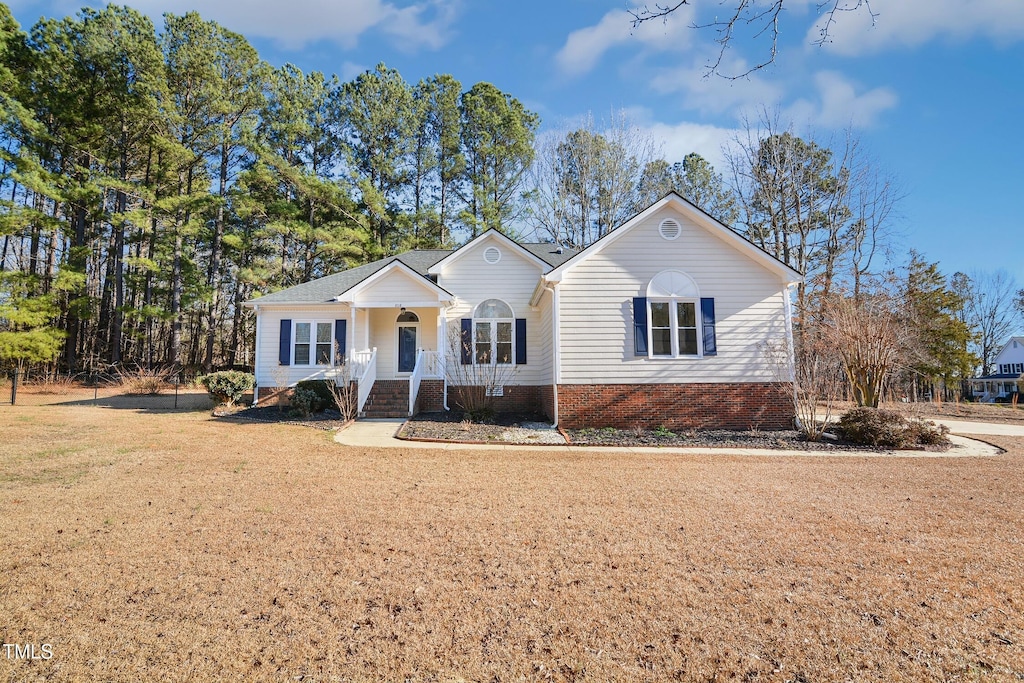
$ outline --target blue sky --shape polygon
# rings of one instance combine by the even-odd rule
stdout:
[[[1024,190],[1024,74],[1024,3],[1020,0],[869,0],[875,21],[865,9],[840,14],[827,45],[814,46],[821,20],[815,0],[785,0],[777,61],[747,78],[732,81],[706,74],[706,64],[718,54],[713,32],[690,28],[724,12],[732,0],[696,0],[665,21],[632,28],[628,0],[497,1],[443,0],[139,0],[131,5],[153,17],[195,10],[248,37],[268,62],[333,73],[347,80],[380,62],[397,69],[409,83],[437,73],[451,73],[467,87],[478,81],[491,81],[541,115],[544,129],[559,129],[590,112],[598,120],[621,108],[663,146],[663,155],[672,162],[695,150],[724,170],[721,148],[738,133],[744,120],[769,107],[798,132],[824,138],[850,127],[877,165],[897,177],[906,195],[899,206],[897,263],[913,248],[947,272],[1006,269],[1024,286]],[[85,2],[15,0],[8,5],[26,30],[41,16],[73,15]],[[736,73],[765,58],[769,44],[742,36],[724,56],[724,70]]]

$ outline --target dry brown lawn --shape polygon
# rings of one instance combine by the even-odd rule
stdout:
[[[0,635],[5,643],[52,645],[53,658],[25,661],[0,654],[0,680],[611,680],[776,681],[1021,680],[1024,676],[1024,440],[998,440],[1010,453],[988,459],[635,455],[591,453],[347,449],[332,442],[330,433],[295,426],[216,420],[204,409],[167,411],[162,397],[92,401],[30,396],[24,402],[65,404],[0,406]]]

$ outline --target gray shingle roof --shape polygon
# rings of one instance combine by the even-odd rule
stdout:
[[[326,303],[368,278],[394,261],[399,260],[421,275],[425,277],[429,268],[451,254],[455,250],[412,250],[330,275],[249,300],[246,304],[303,303]],[[554,268],[576,254],[575,250],[565,249],[559,254],[557,245],[546,243],[528,243],[520,245]]]

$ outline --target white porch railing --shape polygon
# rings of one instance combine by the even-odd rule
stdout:
[[[352,352],[351,356],[352,372],[351,377],[358,381],[358,393],[357,414],[362,413],[365,404],[376,378],[377,347],[368,350]]]
[[[417,353],[416,362],[412,375],[410,377],[409,400],[409,415],[412,417],[422,378],[436,378],[440,377],[441,367],[441,354],[438,352],[420,349]]]

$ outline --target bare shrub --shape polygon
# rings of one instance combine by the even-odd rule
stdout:
[[[121,393],[128,395],[157,395],[166,388],[169,375],[168,371],[162,368],[154,369],[146,369],[139,367],[134,370],[119,369],[114,379],[114,383]]]
[[[815,330],[806,330],[803,345],[799,352],[791,346],[791,340],[776,343],[764,342],[763,349],[777,383],[791,398],[796,416],[798,430],[809,441],[815,442],[821,439],[829,423],[842,390],[843,378],[835,351],[826,344]]]
[[[77,379],[71,375],[63,375],[55,374],[46,376],[43,380],[33,384],[33,389],[35,393],[47,395],[68,395],[78,384]]]
[[[358,386],[352,382],[351,370],[346,358],[341,354],[337,342],[335,342],[335,357],[340,359],[340,364],[336,366],[332,372],[333,378],[327,382],[335,405],[339,411],[343,420],[347,422],[355,419],[358,411]]]
[[[285,402],[289,380],[289,366],[282,365],[278,365],[273,367],[271,374],[276,392],[274,396],[278,409],[283,410],[285,406]]]
[[[463,363],[462,359],[466,357],[476,360],[471,341],[463,339],[460,328],[450,328],[448,336],[447,361],[445,365],[445,373],[449,388],[456,406],[463,410],[467,418],[473,421],[485,420],[494,415],[495,400],[503,394],[504,387],[513,383],[517,374],[517,366],[512,363]]]

